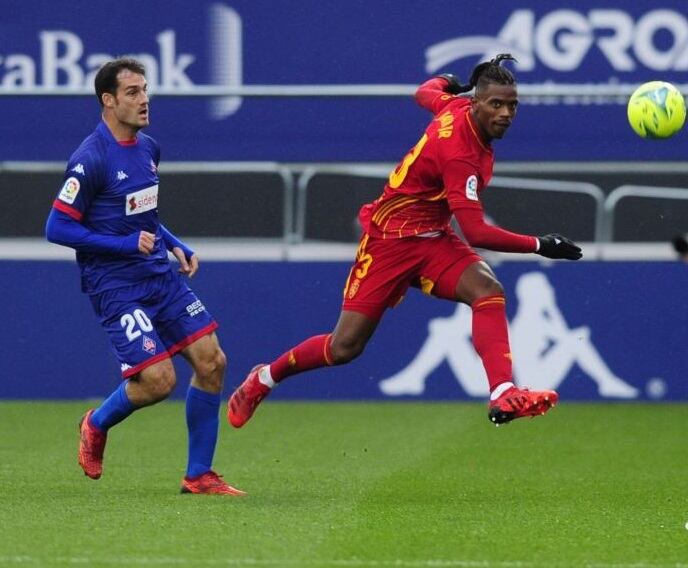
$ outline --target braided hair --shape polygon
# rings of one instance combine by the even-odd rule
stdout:
[[[515,84],[515,79],[511,71],[501,65],[501,61],[517,61],[510,53],[505,53],[498,55],[489,61],[478,64],[473,70],[468,84],[464,85],[459,83],[455,77],[451,76],[453,80],[450,79],[450,93],[457,94],[468,92],[475,88],[483,88],[490,83],[495,83],[505,85],[511,85]]]

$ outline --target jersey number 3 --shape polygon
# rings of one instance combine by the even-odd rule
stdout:
[[[400,187],[407,175],[410,167],[418,157],[428,140],[427,134],[424,134],[418,142],[404,158],[394,171],[390,174],[388,182],[390,187],[394,189]]]

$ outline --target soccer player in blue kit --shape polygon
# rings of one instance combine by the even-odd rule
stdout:
[[[144,66],[134,59],[117,59],[104,64],[95,77],[95,91],[102,108],[102,120],[72,155],[67,166],[64,181],[47,220],[46,235],[50,242],[74,248],[81,273],[81,290],[89,296],[96,315],[109,336],[121,366],[123,382],[100,406],[87,412],[80,422],[79,462],[86,476],[96,480],[101,477],[104,450],[108,431],[136,410],[163,400],[172,392],[177,378],[170,358],[179,352],[194,369],[186,399],[186,419],[188,430],[188,465],[181,487],[181,493],[239,495],[245,494],[226,483],[211,467],[218,434],[218,415],[226,361],[215,332],[218,325],[181,276],[192,277],[198,269],[198,259],[194,252],[161,224],[158,214],[158,166],[160,151],[157,142],[140,131],[149,124],[149,101]],[[179,260],[179,270],[175,272],[168,258],[168,250]]]

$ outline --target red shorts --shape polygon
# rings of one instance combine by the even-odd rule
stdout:
[[[453,233],[446,233],[436,237],[412,237],[396,239],[380,239],[364,234],[360,242],[355,263],[351,270],[344,289],[343,309],[362,313],[375,320],[380,319],[385,310],[398,304],[403,298],[409,286],[413,286],[432,296],[455,301],[457,284],[464,270],[471,264],[483,259]]]

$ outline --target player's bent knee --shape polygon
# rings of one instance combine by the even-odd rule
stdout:
[[[345,364],[351,361],[361,355],[365,347],[365,342],[357,339],[351,340],[336,340],[331,343],[330,348],[332,359],[332,363],[335,365]]]
[[[227,366],[227,357],[219,347],[204,357],[196,361],[194,365],[195,376],[197,382],[200,387],[211,392],[218,392],[222,390],[224,380],[224,376]]]
[[[156,400],[164,400],[172,393],[176,385],[176,377],[173,371],[163,373],[153,387],[153,395]]]
[[[227,369],[228,361],[226,354],[219,348],[216,355],[216,359],[215,363],[216,367],[220,375],[224,375],[224,373]]]
[[[176,385],[176,377],[173,365],[168,360],[167,364],[157,365],[147,370],[142,375],[139,380],[141,388],[147,395],[149,404],[166,399],[172,392]]]
[[[504,288],[498,280],[491,278],[487,278],[482,282],[481,282],[478,290],[476,290],[477,294],[477,298],[485,297],[487,296],[504,295]]]
[[[493,279],[489,287],[490,291],[489,290],[489,295],[504,295],[505,293],[504,289],[502,285],[499,281]]]
[[[196,374],[200,376],[207,377],[222,376],[226,370],[227,364],[227,358],[225,354],[221,349],[217,348],[197,361],[195,367]]]

